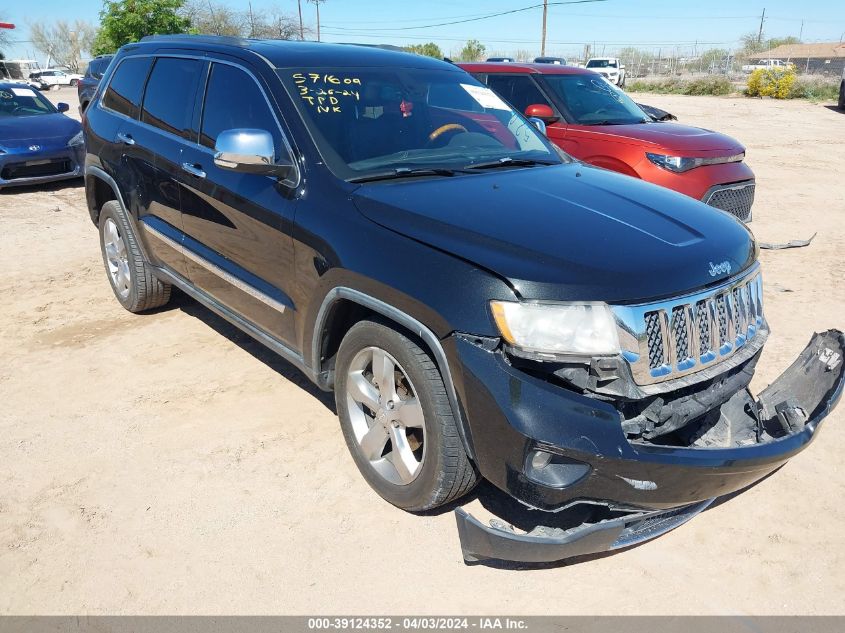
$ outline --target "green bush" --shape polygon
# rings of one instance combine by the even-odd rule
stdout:
[[[693,80],[686,84],[683,94],[690,95],[711,95],[720,96],[732,94],[734,90],[733,86],[726,76],[712,76]]]
[[[629,84],[629,90],[633,92],[645,92],[667,94],[696,95],[711,95],[720,96],[732,94],[735,89],[727,77],[719,76],[710,76],[691,80],[684,80],[677,78],[668,78],[655,81],[648,81],[638,80]]]
[[[837,101],[839,93],[839,82],[835,80],[824,79],[819,77],[801,77],[796,80],[792,86],[789,94],[787,98],[793,99],[798,98],[808,99],[814,101]]]

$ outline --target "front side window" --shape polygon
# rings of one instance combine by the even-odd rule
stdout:
[[[491,90],[462,71],[398,68],[327,68],[277,69],[278,73],[329,167],[341,178],[355,179],[391,170],[426,168],[465,169],[479,163],[519,161],[554,164],[560,163],[560,156],[535,128]]]
[[[148,72],[152,62],[152,58],[148,57],[125,58],[114,72],[108,87],[104,94],[102,101],[103,106],[134,119],[138,116],[141,99]]]
[[[201,73],[204,62],[193,59],[162,57],[156,60],[151,73],[144,96],[141,118],[143,122],[186,139],[195,138],[191,130],[197,89],[201,78]]]
[[[543,80],[548,88],[558,96],[571,118],[571,122],[580,125],[617,125],[643,123],[651,119],[621,90],[611,84],[602,77],[592,74],[579,74],[577,75],[544,75]]]
[[[25,86],[0,88],[0,118],[29,116],[56,113],[57,111],[51,103],[37,91]]]
[[[551,105],[535,83],[528,75],[506,74],[508,75],[489,75],[486,82],[488,86],[501,96],[517,110],[524,113],[528,106],[538,104]]]
[[[266,100],[255,80],[243,70],[226,64],[215,63],[212,67],[206,91],[201,128],[200,144],[213,149],[219,132],[232,129],[248,128],[265,130],[273,135],[277,158],[282,146],[281,138],[277,124]]]

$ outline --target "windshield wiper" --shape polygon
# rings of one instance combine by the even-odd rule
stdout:
[[[541,161],[533,159],[528,159],[503,157],[493,161],[473,163],[466,166],[466,169],[480,170],[485,169],[492,169],[506,167],[525,166],[548,165],[552,165],[557,163],[545,161]]]
[[[357,183],[414,177],[439,175],[440,176],[454,176],[459,170],[444,168],[412,168],[400,167],[348,179],[348,182]]]
[[[584,124],[590,126],[602,126],[625,125],[632,125],[646,123],[650,121],[644,119],[643,120],[633,121],[620,121],[604,120],[596,122],[592,122]]]

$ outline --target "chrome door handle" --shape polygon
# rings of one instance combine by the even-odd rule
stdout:
[[[135,141],[131,135],[120,132],[116,136],[118,140],[127,145],[134,145]]]
[[[200,166],[186,162],[182,164],[182,169],[186,172],[198,178],[206,178],[206,172],[202,170]]]

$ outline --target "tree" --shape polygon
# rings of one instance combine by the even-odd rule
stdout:
[[[311,30],[304,26],[301,35],[299,22],[297,18],[286,13],[277,7],[275,7],[266,12],[248,13],[247,18],[248,32],[246,36],[263,39],[297,40],[303,38],[305,33]]]
[[[248,10],[244,11],[235,11],[225,5],[213,3],[208,0],[189,0],[178,13],[191,22],[190,33],[267,39],[300,39],[300,29],[297,19],[274,7],[269,12]]]
[[[113,52],[125,44],[138,41],[146,35],[182,33],[187,32],[190,26],[190,19],[178,13],[184,4],[184,0],[104,0],[104,6],[100,13],[101,25],[91,51],[94,55]]]
[[[728,73],[730,70],[729,66],[730,58],[730,52],[725,49],[720,49],[716,48],[703,51],[699,57],[698,66],[698,70],[714,73]]]
[[[486,50],[486,46],[477,40],[474,39],[468,40],[460,52],[459,56],[461,61],[470,62],[475,61],[479,61],[484,57]]]
[[[10,45],[11,41],[10,30],[0,28],[0,49],[5,47]],[[5,22],[4,16],[0,14],[0,22]],[[0,51],[0,60],[4,59],[4,57],[1,50]]]
[[[229,36],[243,36],[248,29],[248,20],[246,16],[221,4],[213,4],[206,0],[190,0],[181,7],[178,14],[190,22],[190,33]]]
[[[799,38],[792,36],[788,36],[786,37],[776,38],[772,38],[767,41],[767,50],[773,49],[779,46],[784,45],[788,45],[799,44],[802,42]]]
[[[414,44],[403,47],[405,51],[439,59],[442,59],[444,56],[439,46],[436,43],[431,42],[423,44]]]
[[[83,55],[91,50],[96,34],[96,30],[94,26],[78,19],[72,24],[64,20],[58,20],[51,26],[42,22],[34,23],[30,28],[30,37],[35,48],[44,54],[57,65],[65,66],[74,72],[79,72]]]

